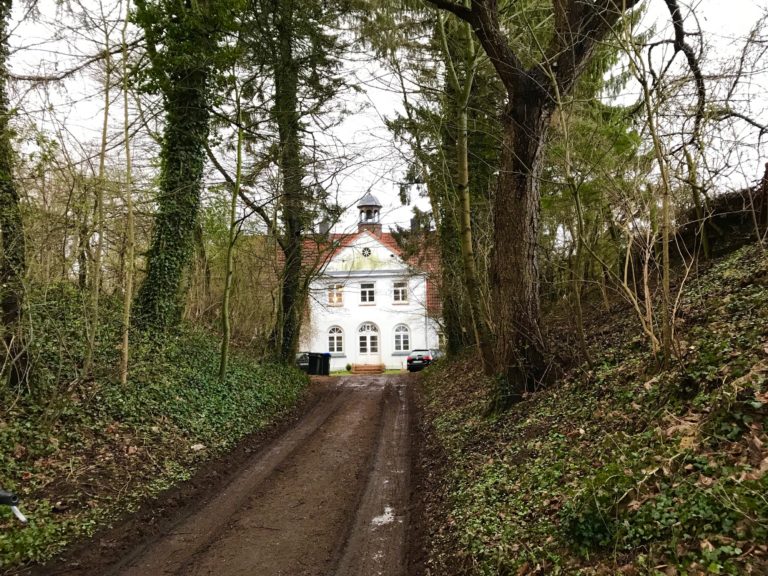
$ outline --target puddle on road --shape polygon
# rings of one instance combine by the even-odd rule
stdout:
[[[384,513],[378,516],[374,517],[371,521],[372,527],[379,527],[387,524],[391,524],[395,518],[394,509],[390,506],[385,506]]]

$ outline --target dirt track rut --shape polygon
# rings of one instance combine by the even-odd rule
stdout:
[[[406,378],[399,376],[340,377],[297,425],[262,450],[213,499],[152,542],[136,548],[107,572],[115,576],[163,575],[216,576],[286,575],[297,576],[402,576],[406,574],[406,539],[409,484],[409,399]]]

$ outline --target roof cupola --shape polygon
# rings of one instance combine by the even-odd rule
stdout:
[[[382,232],[382,225],[380,221],[380,211],[382,206],[376,197],[369,192],[367,192],[360,201],[357,206],[359,210],[358,231],[368,230],[379,237]]]

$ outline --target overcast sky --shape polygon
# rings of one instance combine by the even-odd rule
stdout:
[[[351,107],[360,110],[333,131],[334,139],[328,139],[328,145],[343,146],[356,160],[333,181],[340,203],[352,207],[339,230],[352,228],[356,220],[355,202],[369,189],[384,204],[383,219],[385,225],[408,225],[412,207],[402,207],[398,198],[398,183],[403,173],[403,161],[383,123],[384,118],[394,116],[400,109],[400,99],[392,90],[393,79],[381,70],[370,65],[366,56],[348,65],[351,76],[363,82],[365,89],[363,93],[348,95]],[[96,53],[100,39],[94,41],[77,32],[76,28],[63,31],[55,12],[57,3],[53,0],[41,0],[38,5],[43,18],[35,22],[25,17],[24,7],[21,2],[15,3],[16,25],[10,40],[12,51],[11,68],[16,74],[46,73],[67,69],[82,56]],[[62,87],[48,85],[46,92],[51,109],[46,110],[41,104],[40,91],[27,92],[28,83],[17,83],[19,91],[16,96],[23,110],[48,129],[65,132],[87,149],[93,149],[98,137],[102,119],[101,97],[96,95],[89,74],[75,76]],[[755,21],[768,7],[768,0],[701,0],[694,3],[699,23],[707,40],[716,46],[712,56],[723,59],[737,52],[743,38]],[[655,23],[660,34],[671,37],[664,0],[650,0],[644,24]],[[761,77],[754,79],[756,92],[768,93],[768,83],[764,72]],[[114,137],[119,135],[121,111],[116,108],[113,120]],[[428,206],[426,200],[414,196],[411,201],[425,210]],[[121,13],[120,5],[115,1],[112,14],[115,19]],[[688,18],[687,29],[695,28],[693,21]],[[119,41],[119,29],[115,32],[113,42]],[[757,103],[755,110],[765,112]]]

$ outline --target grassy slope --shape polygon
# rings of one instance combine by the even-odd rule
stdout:
[[[432,458],[443,461],[444,473],[431,483],[429,574],[768,574],[768,438],[765,431],[768,406],[768,259],[749,246],[721,261],[688,285],[681,303],[679,332],[683,361],[668,371],[657,372],[628,310],[615,311],[590,329],[594,369],[574,369],[558,384],[527,399],[500,418],[485,418],[489,384],[467,361],[435,367],[424,381]]]
[[[101,369],[91,381],[77,379],[77,363],[83,356],[84,331],[78,323],[82,304],[73,290],[63,287],[46,295],[46,304],[31,312],[31,322],[37,322],[37,335],[31,350],[35,367],[29,392],[10,398],[12,404],[0,409],[0,486],[20,493],[23,511],[30,517],[30,526],[20,527],[6,508],[0,509],[0,569],[49,558],[71,541],[94,532],[143,500],[190,476],[200,462],[233,446],[240,438],[269,424],[296,403],[306,384],[306,376],[292,368],[257,364],[243,355],[233,355],[226,384],[218,383],[218,342],[210,335],[187,327],[160,348],[150,343],[135,343],[129,385],[122,388],[116,378],[119,307],[106,311],[96,365]]]

